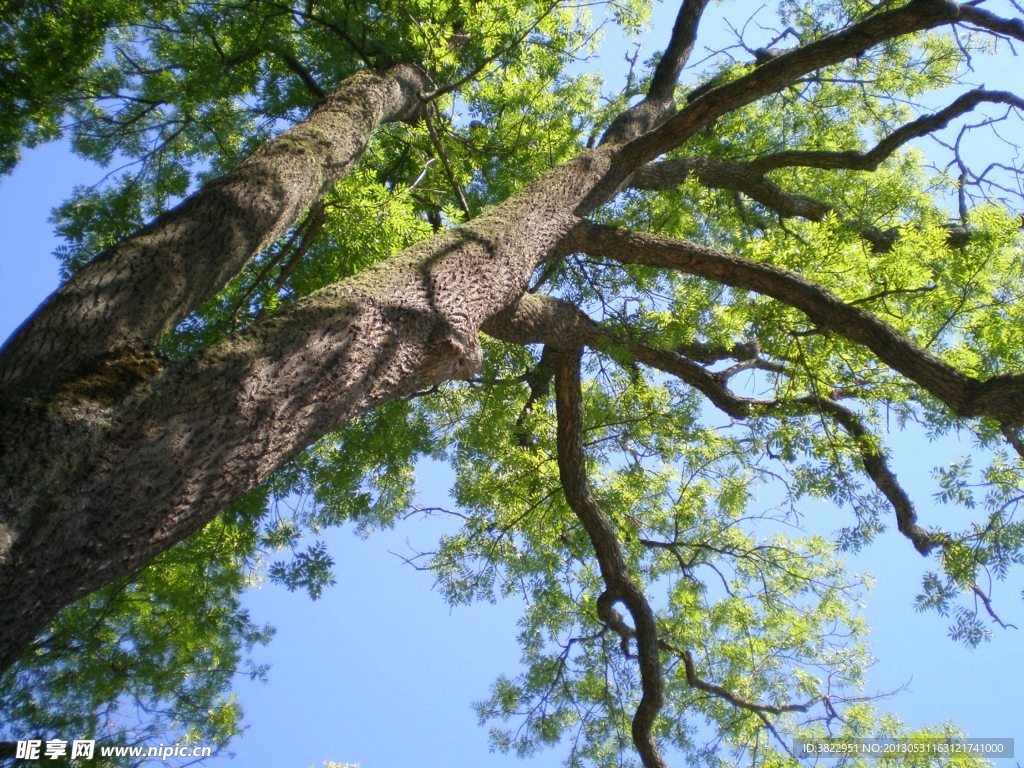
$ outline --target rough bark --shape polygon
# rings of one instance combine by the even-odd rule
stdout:
[[[419,107],[420,75],[404,65],[382,76],[368,73],[351,78],[304,123],[257,152],[250,161],[96,260],[46,302],[14,335],[0,356],[0,474],[7,482],[0,495],[0,670],[7,668],[60,607],[138,568],[200,528],[296,454],[342,422],[387,400],[475,372],[482,362],[477,334],[483,322],[522,295],[536,266],[557,251],[582,214],[605,202],[618,188],[605,183],[618,148],[675,109],[672,101],[645,99],[619,119],[620,138],[561,165],[488,214],[401,253],[345,281],[318,292],[247,333],[219,342],[189,361],[170,364],[149,351],[164,334],[278,236],[352,166],[379,122],[410,117]]]
[[[592,151],[554,170],[494,211],[461,228],[414,247],[346,281],[317,292],[263,325],[210,347],[194,359],[174,365],[148,357],[106,366],[48,398],[7,398],[0,432],[3,518],[0,533],[0,595],[4,596],[0,638],[0,666],[7,666],[60,607],[148,562],[153,556],[193,533],[293,456],[346,419],[384,402],[446,380],[466,378],[482,363],[477,333],[483,321],[522,294],[535,267],[578,221],[572,211],[608,169],[608,152]]]
[[[0,352],[0,392],[44,393],[98,359],[152,346],[243,268],[252,258],[288,230],[310,206],[347,173],[363,153],[374,130],[382,123],[411,118],[419,109],[425,77],[410,65],[399,65],[383,73],[361,72],[343,82],[307,119],[261,147],[237,167],[87,265],[38,308]]]

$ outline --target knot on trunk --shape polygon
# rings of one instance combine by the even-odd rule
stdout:
[[[425,371],[429,379],[436,382],[451,380],[469,380],[483,371],[483,350],[475,336],[466,336],[450,326],[437,331],[428,350]]]
[[[428,90],[429,82],[425,73],[419,68],[414,65],[406,63],[399,63],[388,68],[385,73],[397,83],[402,93],[402,99],[385,118],[385,122],[390,121],[400,121],[415,124],[422,117],[424,106],[422,97]]]

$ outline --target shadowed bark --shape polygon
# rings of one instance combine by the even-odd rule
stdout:
[[[256,255],[287,231],[315,201],[349,172],[364,151],[374,130],[383,123],[412,118],[419,110],[426,79],[415,67],[400,64],[384,73],[362,72],[344,81],[307,119],[259,148],[235,169],[208,185],[146,227],[93,260],[50,297],[0,350],[0,392],[44,394],[100,358],[125,356],[126,350],[150,348],[209,297],[216,293]]]
[[[424,242],[348,280],[315,293],[261,325],[211,346],[193,359],[178,363],[134,357],[132,369],[110,365],[56,392],[52,398],[6,398],[0,432],[4,516],[0,536],[0,592],[4,597],[0,644],[7,665],[60,607],[135,569],[195,531],[311,443],[347,419],[384,402],[444,381],[466,378],[479,370],[482,358],[476,334],[483,321],[522,294],[535,267],[577,222],[571,211],[608,169],[608,153],[596,150],[554,170],[497,209],[461,228]]]

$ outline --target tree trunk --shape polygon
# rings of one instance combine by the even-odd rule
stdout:
[[[607,171],[610,152],[596,149],[554,170],[490,213],[457,230],[423,242],[350,279],[317,292],[258,327],[216,344],[189,361],[174,364],[134,351],[114,352],[43,396],[5,396],[0,437],[0,469],[9,484],[3,489],[0,537],[0,668],[9,666],[60,608],[109,582],[138,569],[162,551],[195,532],[293,456],[345,420],[380,403],[447,380],[466,378],[479,370],[482,358],[476,334],[484,321],[522,294],[532,273],[578,220],[572,212]],[[69,361],[64,370],[84,370],[80,358]]]
[[[237,275],[249,260],[284,234],[313,203],[350,171],[365,149],[374,130],[382,123],[413,118],[420,110],[419,95],[427,82],[419,71],[408,65],[397,65],[385,73],[361,72],[343,82],[307,119],[261,147],[229,173],[211,183],[137,233],[108,250],[79,271],[30,317],[0,352],[0,391],[39,394],[88,368],[98,358],[132,348],[145,349],[154,346],[185,317]]]

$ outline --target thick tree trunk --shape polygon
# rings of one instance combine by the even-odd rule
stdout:
[[[554,170],[497,209],[461,228],[420,244],[348,280],[318,292],[256,329],[217,344],[192,360],[175,365],[136,354],[117,357],[57,390],[51,398],[7,397],[0,434],[0,471],[9,481],[3,492],[3,527],[0,531],[0,667],[7,667],[62,606],[144,565],[160,552],[196,531],[290,458],[343,421],[386,401],[443,381],[468,377],[482,364],[477,332],[484,321],[522,294],[535,267],[578,221],[573,211],[608,169],[610,151],[596,150]]]
[[[154,345],[187,315],[239,273],[247,262],[287,231],[309,207],[348,172],[363,153],[374,130],[382,123],[408,119],[418,114],[425,78],[411,65],[398,65],[384,73],[362,72],[346,80],[306,120],[262,146],[234,169],[84,267],[34,313],[0,351],[0,391],[9,395],[14,392],[40,394],[89,367],[97,358]]]

